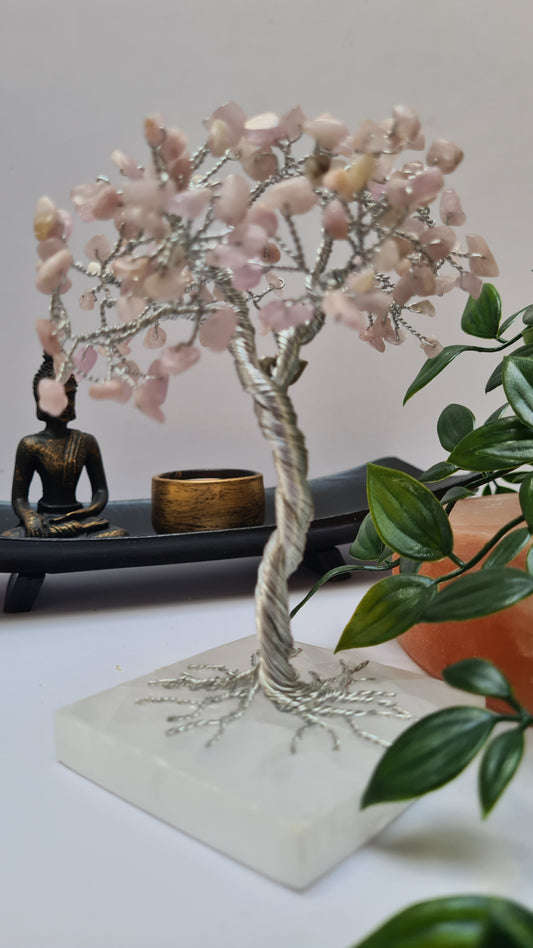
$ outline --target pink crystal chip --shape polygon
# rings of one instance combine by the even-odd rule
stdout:
[[[75,355],[73,361],[77,368],[82,372],[86,374],[91,371],[97,361],[98,355],[93,346],[88,346]]]
[[[96,235],[85,245],[85,254],[89,260],[94,261],[103,262],[108,258],[112,251],[111,243],[105,235]]]
[[[161,375],[162,369],[161,365],[157,360],[151,364],[149,370],[150,374],[158,375],[156,377],[148,379],[135,389],[134,402],[136,407],[153,419],[163,424],[165,417],[160,407],[165,401],[168,389],[168,375]]]
[[[130,322],[137,318],[144,309],[146,304],[142,298],[124,295],[118,298],[116,306],[118,318],[123,322]]]
[[[124,403],[131,397],[132,391],[132,386],[128,384],[125,380],[116,378],[108,380],[91,385],[89,389],[89,394],[95,399],[109,399]]]
[[[255,116],[247,120],[244,124],[244,135],[248,141],[255,145],[261,146],[266,145],[270,145],[283,136],[284,132],[280,118],[276,113],[270,112],[266,112]]]
[[[206,188],[200,188],[196,189],[182,191],[170,198],[166,206],[167,213],[168,212],[190,220],[194,219],[201,215],[205,210],[210,200],[210,191]]]
[[[96,301],[94,292],[91,290],[85,290],[81,295],[79,301],[80,308],[86,311],[94,309]]]
[[[322,301],[322,309],[326,315],[342,322],[350,327],[360,331],[366,327],[367,323],[367,319],[353,300],[340,290],[334,290],[327,294]]]
[[[278,161],[276,156],[270,147],[264,146],[254,146],[250,142],[243,139],[239,146],[239,153],[241,166],[244,172],[255,181],[265,181],[278,170]]]
[[[153,299],[172,300],[180,298],[185,289],[187,282],[182,269],[170,268],[168,269],[151,275],[145,279],[144,286],[147,296]]]
[[[466,222],[466,216],[461,205],[460,200],[454,188],[447,188],[442,191],[440,202],[440,216],[444,224],[454,226],[460,226]]]
[[[50,319],[39,318],[35,322],[35,326],[42,349],[49,355],[59,355],[61,352],[61,345],[57,334],[57,330],[54,322]]]
[[[242,137],[246,115],[242,108],[234,102],[230,101],[219,107],[203,123],[209,133],[208,146],[213,156],[222,156],[228,149],[236,147]]]
[[[427,228],[420,236],[420,243],[424,249],[428,257],[435,262],[444,259],[455,245],[456,239],[455,234],[452,228],[447,226]]]
[[[246,215],[250,194],[250,189],[247,182],[242,176],[230,173],[224,181],[220,190],[219,195],[215,204],[215,214],[216,218],[230,225],[234,226],[240,223]]]
[[[122,174],[133,179],[137,179],[144,176],[144,169],[140,167],[134,159],[126,155],[116,148],[111,154],[111,159],[120,172]]]
[[[429,358],[434,358],[442,352],[443,348],[441,344],[436,337],[432,336],[427,336],[425,342],[421,342],[421,347],[425,353]]]
[[[499,275],[499,269],[487,243],[484,238],[478,235],[470,234],[465,236],[470,254],[475,255],[470,257],[470,268],[473,273],[481,277],[494,277]]]
[[[325,233],[331,238],[343,240],[348,237],[349,229],[349,222],[343,205],[337,198],[329,202],[324,210],[322,221]]]
[[[167,335],[165,330],[161,327],[157,325],[153,325],[148,330],[143,340],[143,347],[150,349],[155,349],[163,347],[166,343]]]
[[[37,388],[39,406],[43,412],[54,417],[60,416],[68,404],[68,399],[63,384],[54,379],[44,378],[39,381]]]
[[[323,113],[314,119],[306,121],[303,127],[304,132],[314,139],[320,145],[325,149],[332,150],[344,140],[348,135],[348,128],[344,123],[337,119],[329,113]]]
[[[280,210],[284,213],[295,214],[302,214],[308,212],[317,202],[317,198],[308,179],[304,176],[298,176],[275,184],[263,198],[263,206],[271,210]]]
[[[153,363],[152,368],[157,365],[157,371],[166,376],[179,374],[191,367],[200,359],[200,351],[196,346],[184,344],[178,344],[177,346],[168,348],[163,351],[160,358],[157,363]]]
[[[466,271],[462,271],[458,278],[457,283],[461,289],[471,295],[474,299],[478,299],[482,291],[483,283],[481,279],[472,272]]]
[[[165,121],[163,116],[157,112],[146,117],[144,121],[144,134],[146,142],[152,147],[157,147],[163,144],[165,140]]]
[[[428,151],[426,158],[428,165],[437,165],[443,173],[447,174],[453,172],[461,162],[464,156],[462,151],[455,143],[442,139],[437,139],[432,144]]]
[[[223,307],[205,320],[200,327],[199,334],[199,340],[202,345],[215,352],[220,352],[226,349],[235,331],[237,325],[238,319],[237,315],[232,307]]]
[[[49,295],[64,282],[72,261],[72,254],[66,247],[45,260],[39,267],[35,283],[38,290]]]

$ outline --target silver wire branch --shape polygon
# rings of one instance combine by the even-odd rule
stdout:
[[[191,167],[193,172],[197,170],[201,165],[209,153],[209,149],[207,144],[203,144],[197,151],[192,154],[191,159]]]
[[[298,263],[297,251],[291,249],[285,241],[277,233],[273,238],[273,240],[281,251],[287,255],[291,260],[293,260],[298,269],[302,268],[299,262]],[[271,266],[270,269],[274,269]]]
[[[295,258],[298,265],[303,271],[307,272],[307,268],[304,255],[303,249],[298,232],[294,223],[294,221],[290,213],[284,213],[283,215],[291,235],[295,249]]]
[[[344,722],[353,735],[383,747],[388,747],[390,742],[359,725],[360,719],[386,717],[402,721],[412,719],[414,715],[396,703],[396,693],[378,688],[356,687],[364,682],[373,681],[365,676],[356,677],[369,663],[365,661],[353,667],[340,660],[338,674],[324,678],[312,671],[309,681],[299,680],[298,688],[289,694],[281,692],[268,696],[280,712],[293,714],[301,723],[293,733],[289,746],[292,753],[296,752],[305,733],[313,728],[323,729],[329,736],[333,749],[338,750],[342,744],[337,731],[331,722]],[[220,665],[191,665],[178,677],[150,681],[148,685],[163,688],[173,694],[143,696],[135,702],[140,705],[174,705],[188,707],[183,713],[167,715],[166,722],[172,726],[166,729],[167,737],[199,729],[212,728],[214,732],[206,743],[208,747],[221,738],[229,725],[243,717],[262,688],[260,659],[253,655],[250,669],[243,672]],[[203,670],[217,673],[204,676],[192,674]],[[229,710],[216,711],[221,706],[230,705]],[[191,693],[183,695],[174,693],[183,689]]]
[[[212,177],[226,164],[230,161],[237,160],[231,151],[227,151],[211,169],[197,181],[195,180],[194,187],[198,188],[202,187],[209,182]]]
[[[66,309],[63,303],[58,288],[52,295],[50,300],[49,311],[51,318],[55,324],[56,332],[64,332],[67,337],[69,337],[71,332],[71,323]]]
[[[421,333],[414,327],[403,317],[399,313],[394,313],[392,316],[394,322],[400,325],[408,332],[416,338],[423,344],[433,347],[435,346],[425,335]]]
[[[333,239],[325,234],[323,233],[321,242],[316,255],[315,264],[311,273],[312,282],[316,281],[322,274],[325,270],[329,261],[333,247]]]
[[[250,205],[252,205],[259,199],[262,194],[274,184],[287,179],[300,173],[300,166],[302,163],[297,163],[293,160],[288,161],[286,154],[284,164],[265,180],[258,183],[252,191],[250,195]],[[278,143],[278,147],[282,150],[281,143]]]
[[[312,513],[312,502],[307,480],[307,456],[303,436],[297,427],[295,412],[283,386],[288,387],[288,378],[271,378],[261,370],[255,343],[255,332],[250,320],[245,297],[233,287],[229,274],[215,271],[214,277],[238,315],[238,325],[229,347],[234,359],[238,375],[244,390],[252,396],[260,427],[272,450],[277,476],[275,501],[277,525],[265,548],[256,586],[256,621],[260,655],[258,674],[263,690],[275,692],[289,688],[296,682],[297,676],[290,659],[294,652],[294,642],[291,634],[288,598],[288,578],[301,562]],[[285,374],[293,375],[299,347],[297,334],[281,335],[286,349]]]

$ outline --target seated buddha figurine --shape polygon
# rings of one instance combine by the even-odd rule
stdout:
[[[67,406],[57,418],[40,409],[38,388],[41,379],[56,377],[52,357],[45,353],[42,364],[33,381],[33,389],[37,407],[37,418],[46,423],[43,431],[22,438],[17,448],[12,493],[12,506],[19,519],[19,526],[4,532],[1,536],[14,538],[27,537],[73,537],[102,538],[128,535],[125,530],[113,526],[100,516],[108,500],[108,490],[99,447],[94,436],[67,426],[75,417],[76,380],[72,375],[65,384]],[[84,468],[87,472],[92,492],[91,501],[85,506],[76,500],[77,485]],[[35,472],[40,476],[43,493],[35,511],[29,501],[30,485]]]

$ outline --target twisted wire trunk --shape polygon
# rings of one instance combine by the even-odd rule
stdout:
[[[241,318],[230,347],[243,388],[252,396],[261,431],[271,446],[277,479],[275,495],[276,528],[266,544],[258,574],[256,590],[256,618],[259,647],[259,682],[266,695],[275,701],[298,689],[299,679],[290,660],[294,653],[294,642],[291,631],[288,592],[288,579],[303,559],[308,530],[313,516],[313,505],[307,478],[307,453],[303,435],[298,427],[295,411],[287,394],[288,385],[297,371],[300,343],[298,334],[290,330],[278,338],[279,355],[271,377],[260,366],[255,346],[254,331],[247,316]]]

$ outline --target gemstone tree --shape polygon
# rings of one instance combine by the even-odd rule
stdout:
[[[454,227],[465,223],[460,200],[444,179],[462,160],[462,151],[451,142],[436,140],[422,161],[413,154],[426,148],[418,116],[410,109],[398,106],[384,122],[364,121],[355,132],[328,113],[309,121],[298,106],[282,116],[270,112],[249,118],[232,102],[217,109],[205,122],[207,142],[191,155],[185,133],[152,114],[143,125],[151,156],[146,166],[115,150],[111,158],[125,179],[120,188],[103,177],[70,192],[75,208],[83,222],[110,221],[116,232],[112,240],[98,233],[85,247],[87,262],[74,261],[68,242],[72,226],[70,215],[45,196],[37,204],[34,224],[39,246],[38,290],[51,295],[50,319],[37,321],[41,343],[56,359],[57,381],[42,394],[43,410],[61,412],[65,397],[61,385],[73,371],[89,380],[94,398],[133,399],[135,406],[160,422],[170,376],[184,372],[200,358],[200,347],[230,351],[243,389],[251,396],[260,428],[272,449],[277,476],[276,528],[265,548],[256,589],[257,663],[242,674],[218,672],[208,684],[202,682],[202,707],[226,694],[236,699],[234,711],[211,721],[219,735],[228,721],[241,715],[259,688],[279,709],[299,715],[302,729],[319,724],[334,734],[326,719],[343,717],[354,727],[354,703],[349,700],[352,671],[342,666],[338,679],[302,681],[293,666],[294,644],[290,627],[287,580],[301,561],[312,516],[305,445],[287,389],[305,368],[299,354],[330,318],[344,323],[380,353],[411,334],[430,358],[440,351],[439,343],[416,326],[421,316],[435,313],[431,299],[457,287],[479,297],[482,278],[498,272],[487,244],[479,235],[467,235],[467,251],[458,243]],[[82,310],[96,310],[97,322],[88,328],[74,328],[62,298],[71,286],[71,270],[92,281],[79,300]],[[146,347],[162,349],[145,371],[129,358],[131,341],[141,333]],[[260,359],[256,345],[254,319],[261,332],[272,332],[274,355]],[[305,217],[317,240],[311,260],[304,246],[297,222]],[[180,716],[175,732],[207,723],[197,712]],[[440,223],[434,219],[428,207],[440,197]],[[186,334],[167,339],[168,331],[185,322]],[[195,679],[187,674],[179,682],[195,688]]]

